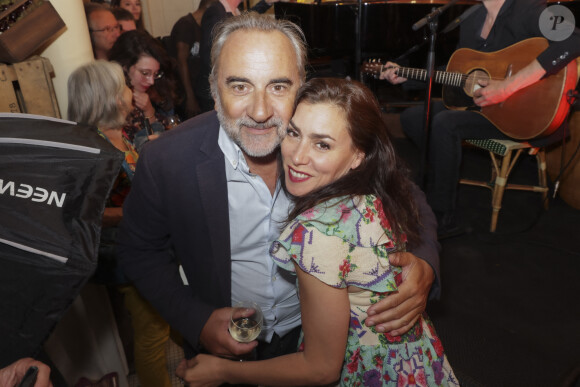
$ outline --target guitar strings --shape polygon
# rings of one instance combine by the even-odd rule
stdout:
[[[436,73],[444,73],[439,76],[455,77],[459,76],[462,81],[466,81],[470,76],[476,81],[483,80],[489,80],[502,81],[506,79],[501,77],[493,77],[473,76],[469,74],[467,74],[456,72],[440,71],[436,71]],[[380,65],[379,74],[386,70],[392,69],[415,72],[422,73],[427,71],[424,69],[416,69],[397,66],[384,66],[379,63],[381,62],[368,62],[372,68]],[[416,76],[419,78],[423,78],[422,74],[421,76]]]

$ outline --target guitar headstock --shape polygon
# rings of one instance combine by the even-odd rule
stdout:
[[[366,75],[370,75],[376,78],[378,78],[378,77],[383,69],[384,65],[381,61],[381,59],[370,59],[367,61],[363,62],[362,66],[361,67],[361,72]]]

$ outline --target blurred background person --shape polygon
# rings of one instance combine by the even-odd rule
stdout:
[[[101,60],[97,60],[79,68],[73,72],[69,78],[68,85],[69,104],[68,109],[68,118],[73,121],[94,126],[99,134],[120,151],[125,154],[125,161],[109,197],[103,217],[103,225],[100,251],[116,243],[113,235],[108,239],[107,234],[114,233],[113,228],[117,226],[122,217],[122,206],[124,199],[129,192],[130,184],[134,174],[138,155],[133,145],[123,135],[122,131],[127,117],[132,109],[132,92],[126,84],[122,69],[118,64]],[[113,261],[111,269],[116,266]],[[104,268],[98,267],[97,272]],[[120,272],[114,275],[119,276]]]
[[[97,268],[90,281],[99,285],[109,286],[113,288],[127,282],[117,264],[116,243],[117,227],[122,218],[122,205],[129,191],[134,173],[138,155],[133,145],[123,137],[122,130],[128,115],[132,108],[132,92],[126,84],[122,69],[118,64],[102,60],[96,60],[75,70],[68,79],[68,118],[73,121],[94,126],[97,133],[124,154],[124,161],[105,204],[99,247]],[[74,386],[81,386],[92,385],[96,375],[101,378],[98,383],[118,381],[118,373],[108,373],[106,369],[98,369],[100,374],[92,373],[92,378],[82,377]]]
[[[159,41],[154,38],[145,31],[135,30],[124,33],[117,41],[110,52],[110,60],[119,63],[124,71],[127,83],[133,92],[133,109],[124,128],[124,135],[139,149],[149,139],[153,139],[155,135],[173,127],[180,120],[175,114],[174,108],[177,98],[171,60]]]
[[[182,17],[175,23],[171,31],[170,40],[170,55],[176,59],[183,92],[185,96],[184,102],[180,105],[180,112],[183,119],[193,117],[201,112],[200,108],[194,93],[196,79],[200,70],[201,60],[199,55],[201,36],[201,26],[202,18],[206,10],[215,0],[201,0],[197,10]]]
[[[99,264],[96,275],[96,281],[110,285],[116,285],[124,297],[125,305],[130,314],[134,335],[134,347],[135,369],[142,387],[172,387],[166,365],[165,344],[169,338],[170,328],[150,304],[142,298],[134,287],[127,282],[123,274],[117,267],[116,242],[117,227],[123,216],[123,203],[131,188],[131,185],[139,153],[123,132],[127,117],[133,109],[133,101],[131,89],[127,86],[123,69],[119,64],[99,60],[81,67],[71,74],[68,84],[69,100],[68,113],[71,120],[95,126],[99,134],[125,155],[125,161],[112,190],[105,209],[99,254]]]
[[[127,10],[123,8],[117,7],[113,7],[115,8],[111,8],[111,11],[120,25],[121,27],[121,33],[131,31],[137,29],[135,20],[132,14]]]
[[[111,0],[111,7],[120,7],[125,9],[129,11],[133,16],[136,23],[137,28],[144,30],[144,26],[143,22],[141,0]]]
[[[92,46],[95,59],[108,59],[109,52],[120,35],[121,31],[121,27],[112,12],[105,6],[98,3],[86,3],[84,7]]]

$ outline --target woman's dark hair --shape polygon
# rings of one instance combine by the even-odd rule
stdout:
[[[400,241],[404,232],[410,242],[417,239],[419,225],[418,212],[411,193],[411,183],[407,176],[407,169],[396,155],[385,123],[376,99],[370,90],[358,82],[334,78],[316,78],[307,82],[299,89],[295,102],[295,110],[299,103],[313,104],[326,103],[336,106],[344,112],[347,123],[347,128],[355,148],[363,152],[365,156],[360,165],[335,181],[300,197],[292,197],[296,205],[289,215],[288,220],[292,220],[305,211],[330,199],[343,196],[351,197],[368,194],[375,194],[382,202],[384,211],[392,227],[395,239]],[[283,177],[283,186],[286,191]]]
[[[176,86],[174,75],[174,67],[170,58],[160,42],[145,31],[137,30],[133,30],[121,34],[109,52],[109,60],[119,63],[124,69],[128,84],[130,83],[128,75],[128,71],[131,66],[135,65],[140,58],[144,56],[148,56],[153,58],[159,62],[160,68],[164,75],[163,77],[155,81],[153,89],[159,96],[160,101],[154,101],[161,105],[168,103],[173,106],[177,105]],[[169,111],[168,107],[164,107],[164,110]]]
[[[132,21],[136,23],[135,19],[133,15],[131,12],[124,8],[118,7],[113,7],[110,9],[114,16],[117,21]]]

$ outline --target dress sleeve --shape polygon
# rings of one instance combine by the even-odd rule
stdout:
[[[388,258],[389,251],[393,251],[393,244],[391,240],[384,232],[377,217],[370,221],[364,214],[354,210],[348,220],[342,219],[338,222],[324,222],[319,218],[315,220],[294,220],[282,233],[279,239],[272,245],[270,253],[275,262],[284,269],[294,271],[294,263],[304,271],[330,286],[338,288],[353,286],[379,292],[386,292],[396,290],[396,277],[400,272],[400,267],[390,265]]]
[[[297,221],[284,231],[279,240],[273,244],[270,252],[275,262],[284,269],[295,271],[293,261],[297,264],[302,270],[314,276],[323,282],[333,287],[342,288],[347,286],[346,279],[348,272],[342,272],[340,268],[351,250],[351,245],[336,237],[331,237],[324,235],[314,227],[304,225]]]

